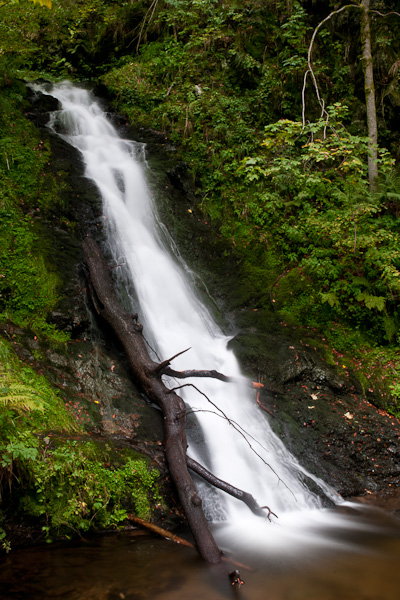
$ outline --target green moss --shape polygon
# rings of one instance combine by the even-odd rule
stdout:
[[[23,326],[30,326],[36,333],[62,340],[68,339],[65,334],[58,334],[56,330],[46,322],[46,317],[54,308],[61,297],[62,280],[53,264],[54,249],[48,241],[44,222],[60,203],[60,189],[63,185],[62,179],[57,179],[48,169],[51,156],[46,143],[40,138],[37,130],[22,112],[25,108],[25,86],[17,82],[4,90],[0,100],[0,308],[3,318],[8,318]]]
[[[158,471],[149,469],[147,462],[144,458],[133,458],[128,450],[120,451],[118,459],[110,460],[111,448],[108,444],[101,446],[91,441],[64,441],[59,443],[46,439],[39,447],[37,456],[25,458],[24,463],[27,473],[29,489],[20,495],[19,506],[24,512],[40,519],[49,542],[53,535],[70,535],[74,532],[115,527],[126,519],[127,512],[131,511],[143,518],[151,518],[151,505],[162,500],[157,487]],[[44,453],[46,460],[40,459]]]
[[[26,430],[38,434],[49,431],[84,432],[80,426],[66,410],[64,403],[58,391],[54,390],[43,375],[38,374],[30,367],[20,361],[16,355],[10,342],[0,339],[0,413],[4,419],[4,437],[7,431],[16,437],[21,432]]]

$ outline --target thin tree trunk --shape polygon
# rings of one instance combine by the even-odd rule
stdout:
[[[361,27],[362,49],[362,54],[364,74],[364,82],[366,102],[367,122],[369,143],[368,171],[370,187],[372,191],[375,186],[378,175],[377,154],[378,133],[377,126],[377,119],[374,82],[372,53],[371,48],[370,13],[370,0],[362,0],[361,5]]]

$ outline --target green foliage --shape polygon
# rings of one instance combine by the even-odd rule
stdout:
[[[44,518],[46,523],[43,527],[49,542],[52,534],[68,533],[68,531],[86,531],[90,529],[115,527],[126,518],[127,510],[131,510],[143,518],[150,518],[150,501],[161,501],[156,484],[159,475],[156,470],[149,471],[145,459],[132,459],[128,453],[121,454],[119,462],[110,466],[108,455],[92,442],[66,442],[52,448],[51,443],[48,439],[46,445],[41,447],[41,459],[24,457],[24,462],[29,480],[29,492],[22,495],[21,504],[23,510],[35,516]]]
[[[3,515],[0,509],[0,548],[6,553],[10,552],[11,548],[11,544],[10,543],[8,539],[7,541],[7,534],[6,532],[1,525],[3,521]]]
[[[5,89],[0,100],[0,308],[3,318],[9,318],[24,326],[29,326],[38,333],[63,342],[69,337],[58,332],[46,322],[46,316],[59,301],[60,295],[61,280],[52,264],[52,251],[48,247],[44,225],[44,219],[58,209],[60,184],[48,169],[50,151],[39,137],[36,129],[20,111],[24,106],[23,95],[26,89],[18,83]]]
[[[47,8],[51,8],[52,4],[51,0],[30,0],[34,3],[36,3],[40,5],[41,6],[46,6]],[[8,4],[19,4],[19,0],[8,0],[8,1],[2,4],[0,4],[0,8],[2,8]]]
[[[125,113],[132,122],[164,132],[190,167],[200,206],[234,244],[249,285],[234,293],[236,305],[275,306],[286,322],[320,327],[339,352],[375,344],[399,344],[399,268],[398,231],[400,211],[400,185],[393,173],[391,157],[380,150],[380,184],[374,195],[368,191],[364,104],[357,16],[352,11],[328,22],[314,43],[313,65],[323,97],[331,103],[329,128],[315,115],[304,130],[300,121],[302,84],[311,32],[331,9],[331,0],[310,3],[303,0],[226,0],[180,0],[121,2],[110,0],[64,1],[49,11],[30,2],[3,6],[0,24],[0,75],[5,86],[0,101],[0,308],[2,315],[51,338],[64,339],[44,318],[57,304],[61,284],[46,246],[42,218],[55,209],[60,184],[46,171],[50,152],[20,113],[24,108],[22,89],[9,90],[12,74],[49,73],[53,78],[102,76],[119,112]],[[44,532],[87,529],[89,522],[104,526],[121,519],[125,508],[113,480],[124,488],[139,512],[146,512],[146,500],[134,499],[129,467],[109,468],[90,445],[58,445],[34,437],[13,438],[14,427],[29,426],[36,432],[39,421],[61,400],[39,393],[15,366],[16,373],[5,370],[0,383],[3,391],[0,414],[7,436],[4,442],[5,470],[26,487],[20,504],[43,520]],[[373,22],[376,38],[373,45],[381,119],[378,135],[400,156],[397,121],[399,98],[398,55],[399,25],[391,17]],[[305,97],[310,116],[321,113],[310,85]],[[97,498],[91,475],[107,490]],[[371,387],[367,375],[362,375],[366,394]],[[93,469],[85,472],[83,454]],[[343,105],[333,103],[339,99],[349,107],[348,115]],[[399,394],[394,374],[392,392]],[[70,490],[65,487],[68,480],[76,481]],[[146,468],[139,477],[144,481]]]
[[[24,463],[38,459],[38,453],[39,443],[38,434],[46,430],[82,431],[67,412],[63,402],[58,393],[53,390],[45,378],[19,361],[10,344],[4,340],[0,340],[0,429],[2,433],[0,443],[0,502],[6,491],[9,495],[15,486],[19,486]]]
[[[48,6],[51,0],[35,0],[27,2],[22,1],[3,4],[0,25],[0,36],[2,40],[2,46],[0,50],[0,74],[3,68],[6,75],[46,74],[58,79],[74,75],[79,78],[90,76],[98,69],[97,55],[101,41],[113,53],[119,50],[115,38],[125,35],[125,27],[130,28],[130,12],[143,14],[140,0],[133,7],[131,2],[115,2],[108,0],[86,0],[82,2],[66,1],[53,4],[51,11],[42,6]]]
[[[389,153],[380,149],[380,188],[371,195],[367,179],[367,145],[361,65],[356,60],[360,54],[358,17],[351,11],[326,23],[315,41],[312,60],[322,96],[331,102],[329,127],[317,117],[303,129],[300,122],[302,86],[311,32],[331,10],[330,1],[314,2],[312,13],[307,2],[192,2],[179,0],[159,4],[143,23],[138,56],[124,56],[102,79],[115,99],[116,109],[127,114],[131,121],[164,131],[190,167],[203,210],[234,245],[249,285],[234,296],[239,303],[269,306],[271,299],[285,322],[321,328],[328,334],[333,321],[345,325],[346,334],[331,342],[351,346],[371,344],[397,344],[400,321],[398,277],[400,268],[398,242],[400,188]],[[398,48],[399,19],[378,19],[372,24],[380,41],[372,47],[379,73],[376,88],[386,115],[394,115],[399,79],[394,48]],[[378,134],[400,155],[394,143],[394,128],[381,121]],[[311,86],[306,87],[306,102],[309,115],[321,114]],[[392,82],[380,88],[380,81]]]
[[[390,211],[390,194],[397,198],[397,187],[389,192],[384,183],[391,177],[393,162],[386,150],[379,149],[379,162],[382,186],[377,193],[370,194],[367,173],[368,139],[350,134],[343,126],[342,119],[346,116],[347,108],[338,104],[328,108],[330,118],[329,125],[322,119],[303,128],[300,122],[283,120],[267,126],[263,154],[250,157],[243,161],[239,171],[251,193],[235,208],[238,214],[247,205],[247,235],[256,230],[259,237],[266,236],[281,257],[283,266],[299,268],[311,282],[314,293],[305,292],[315,307],[309,314],[308,323],[313,324],[324,319],[345,319],[357,327],[370,331],[375,339],[392,341],[385,323],[390,319],[397,322],[400,316],[398,302],[400,290],[400,255],[398,247],[398,217]],[[283,305],[290,303],[290,299],[280,298]]]
[[[2,430],[9,430],[16,433],[25,428],[35,432],[44,429],[49,429],[71,431],[81,431],[80,427],[67,412],[58,391],[54,391],[44,376],[37,373],[30,367],[21,362],[16,356],[10,343],[0,338],[0,414],[4,420]]]
[[[103,449],[92,442],[62,441],[47,436],[42,439],[37,438],[32,433],[26,432],[16,438],[10,434],[0,445],[1,460],[0,467],[2,475],[0,480],[4,496],[6,482],[13,485],[13,503],[18,497],[18,510],[39,520],[48,542],[54,536],[67,535],[92,529],[115,527],[126,519],[128,509],[143,518],[150,518],[151,504],[162,501],[156,484],[159,474],[156,470],[149,470],[146,459],[132,457],[128,452],[121,452],[111,463],[109,455],[111,447]]]

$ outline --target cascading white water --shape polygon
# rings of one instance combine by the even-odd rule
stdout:
[[[50,93],[60,101],[62,109],[54,114],[52,124],[61,122],[66,140],[81,152],[86,166],[86,176],[95,182],[102,196],[111,250],[119,265],[124,261],[125,271],[134,283],[141,321],[160,358],[166,359],[187,348],[192,348],[173,361],[174,369],[214,369],[230,376],[241,377],[239,366],[233,353],[227,349],[228,339],[214,322],[206,308],[201,304],[171,249],[162,242],[155,208],[145,180],[145,163],[141,157],[142,146],[120,138],[106,116],[90,93],[66,82],[54,86]],[[242,503],[223,493],[212,493],[201,487],[207,514],[211,519],[225,523],[217,528],[217,536],[223,544],[230,545],[230,537],[248,538],[253,545],[262,544],[293,545],[294,540],[322,544],[323,536],[314,535],[310,541],[309,522],[328,525],[318,497],[309,491],[303,481],[310,478],[336,503],[341,498],[322,481],[306,472],[271,430],[267,420],[256,406],[254,394],[246,381],[238,385],[203,379],[192,381],[223,413],[210,404],[205,397],[192,387],[181,389],[184,399],[199,421],[201,435],[196,435],[196,443],[190,441],[189,454],[210,469],[216,476],[252,494],[261,505],[268,505],[279,517],[279,521],[271,524],[252,515]],[[31,86],[45,93],[41,86]],[[171,387],[180,384],[170,381]]]

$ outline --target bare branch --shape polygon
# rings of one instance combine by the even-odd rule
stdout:
[[[302,102],[303,106],[302,111],[302,116],[303,130],[305,127],[305,91],[308,72],[310,73],[312,78],[318,101],[321,107],[321,119],[325,114],[329,120],[329,116],[325,108],[325,103],[320,94],[315,74],[312,67],[311,60],[311,56],[314,42],[319,29],[330,19],[335,15],[336,15],[348,8],[361,8],[361,6],[354,4],[348,4],[337,10],[333,11],[324,19],[318,24],[313,33],[308,51],[308,57],[307,61],[308,65],[308,69],[305,74],[303,82],[302,97]]]
[[[144,19],[143,19],[138,38],[137,46],[136,47],[136,51],[138,52],[140,45],[144,28],[147,21],[147,25],[149,25],[154,15],[154,13],[158,3],[158,0],[153,0],[153,1],[145,15]],[[150,16],[148,18],[148,16],[151,10],[152,11]]]
[[[384,14],[379,11],[375,10],[370,10],[371,13],[373,13],[377,14],[382,17],[386,17],[394,14],[400,17],[400,13],[393,11],[392,11],[388,13]]]
[[[270,521],[271,514],[277,518],[278,518],[276,514],[271,511],[268,506],[260,507],[254,498],[251,494],[233,486],[230,484],[218,478],[195,460],[187,456],[186,459],[188,468],[196,473],[206,481],[210,483],[214,486],[241,501],[245,503],[248,507],[255,515],[263,517],[267,516]],[[266,516],[262,509],[268,510],[268,514]]]
[[[177,379],[196,378],[213,378],[227,383],[246,384],[246,383],[251,387],[257,389],[265,387],[262,383],[249,381],[245,378],[241,377],[237,377],[227,376],[215,370],[193,370],[177,371],[171,368],[167,368],[160,374],[173,377]]]
[[[192,377],[199,378],[212,378],[220,380],[224,382],[234,383],[238,383],[244,381],[240,378],[227,376],[214,370],[194,370],[176,371],[170,368],[163,369],[162,375],[167,375],[179,379],[183,379]]]
[[[126,518],[128,520],[147,529],[168,540],[170,540],[181,545],[189,547],[194,548],[193,544],[187,540],[178,536],[173,533],[143,519],[132,514],[127,513]]]
[[[192,348],[188,348],[176,354],[175,355],[159,364],[155,370],[155,373],[159,373],[169,365],[174,359],[190,350]]]
[[[263,405],[259,399],[259,394],[257,394],[256,402],[260,408],[266,412],[270,415],[274,417],[276,416],[268,409]]]

